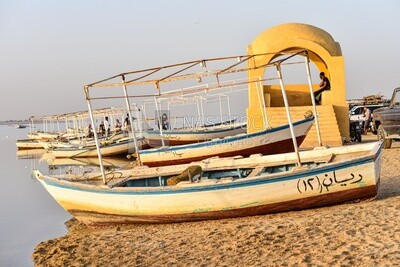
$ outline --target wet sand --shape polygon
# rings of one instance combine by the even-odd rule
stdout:
[[[66,223],[69,230],[68,235],[39,243],[34,251],[33,258],[36,266],[327,266],[391,266],[400,264],[400,143],[396,142],[391,150],[383,150],[381,180],[381,186],[376,199],[308,210],[242,218],[187,223],[156,225],[139,225],[117,226],[105,228],[89,228],[72,219]]]

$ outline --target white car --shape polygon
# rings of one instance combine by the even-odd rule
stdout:
[[[364,120],[363,108],[366,107],[371,111],[371,117],[373,112],[373,111],[377,109],[386,106],[382,104],[378,104],[376,105],[368,105],[356,106],[352,107],[349,111],[349,117],[350,121],[357,121]]]

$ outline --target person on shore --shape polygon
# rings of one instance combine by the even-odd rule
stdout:
[[[98,132],[103,136],[104,136],[106,131],[105,130],[105,126],[103,121],[102,121],[99,126],[99,131]]]
[[[371,121],[371,113],[370,109],[369,109],[366,107],[363,108],[364,125],[364,135],[367,135],[369,125]]]
[[[318,106],[321,102],[322,92],[329,90],[330,90],[330,82],[328,78],[326,77],[324,72],[320,72],[320,77],[321,81],[319,85],[319,89],[318,90],[314,92],[314,96],[316,104],[318,104]]]
[[[105,118],[104,125],[107,136],[110,135],[110,124],[108,120],[108,119],[107,115]]]

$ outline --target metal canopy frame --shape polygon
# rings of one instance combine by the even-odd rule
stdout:
[[[84,90],[89,111],[93,125],[94,123],[91,100],[104,99],[125,99],[131,123],[132,132],[134,139],[138,163],[141,164],[139,152],[136,141],[136,137],[131,114],[129,99],[143,97],[147,98],[154,97],[157,104],[157,97],[165,97],[192,93],[227,88],[227,87],[247,85],[255,83],[256,85],[268,80],[279,80],[284,101],[293,143],[297,157],[297,162],[299,166],[301,165],[296,138],[295,139],[294,130],[281,71],[281,66],[287,64],[296,64],[305,63],[307,68],[307,72],[311,97],[317,126],[317,134],[320,145],[322,145],[318,124],[318,115],[316,110],[309,67],[309,55],[307,50],[302,49],[297,51],[248,55],[244,55],[205,59],[192,61],[123,73],[85,85]],[[256,77],[242,81],[222,82],[220,78],[224,75],[251,71],[268,67],[276,67],[278,78],[263,79]],[[161,91],[161,84],[173,82],[193,79],[200,83],[207,77],[215,77],[215,81],[210,87],[210,83],[203,83],[205,87],[182,89],[177,89],[164,92]],[[90,90],[105,87],[123,87],[124,96],[90,97]],[[136,95],[129,95],[127,91],[127,86],[138,86],[141,85],[154,85],[155,93]],[[236,59],[238,62],[226,66],[220,69],[210,70],[207,69],[207,64],[215,62],[217,63]],[[255,59],[268,55],[275,55],[275,57],[285,56],[284,58],[275,60],[269,63],[257,65]],[[104,170],[97,133],[95,131],[94,134],[104,184],[107,184]],[[296,56],[305,56],[305,62],[286,62]],[[201,66],[202,72],[195,72],[183,73],[197,66]],[[171,72],[156,78],[150,78],[163,71]],[[245,67],[238,66],[247,63],[251,60],[253,60],[252,64],[249,64]],[[117,82],[111,82],[115,79],[121,79]],[[129,77],[135,75],[135,77]]]

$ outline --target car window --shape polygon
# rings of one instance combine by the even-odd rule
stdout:
[[[357,115],[361,115],[363,110],[363,109],[364,108],[360,107],[356,109],[354,114]]]

